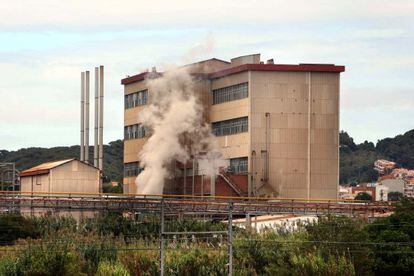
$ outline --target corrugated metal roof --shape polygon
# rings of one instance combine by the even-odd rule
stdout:
[[[57,161],[43,163],[34,167],[28,169],[21,172],[20,175],[21,176],[26,176],[42,174],[48,173],[50,169],[51,169],[69,162],[75,160],[73,157],[72,159],[68,159]]]

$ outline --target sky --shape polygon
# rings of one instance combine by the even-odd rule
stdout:
[[[160,70],[170,64],[178,65],[214,57],[227,60],[233,57],[261,52],[263,61],[273,57],[276,63],[290,64],[305,63],[333,63],[346,66],[346,72],[341,74],[341,105],[340,128],[348,132],[357,142],[372,141],[401,134],[414,128],[414,19],[414,1],[365,0],[353,1],[304,0],[218,1],[190,1],[92,0],[86,1],[26,0],[12,1],[0,0],[0,149],[14,150],[26,147],[49,147],[79,144],[80,88],[80,73],[100,65],[105,65],[104,143],[123,137],[123,88],[119,81],[127,75],[135,75],[155,65]]]

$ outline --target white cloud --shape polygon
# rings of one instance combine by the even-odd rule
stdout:
[[[409,0],[398,1],[378,0],[374,3],[370,0],[361,0],[357,2],[344,0],[334,2],[326,0],[313,1],[301,0],[279,0],[243,1],[239,0],[227,1],[213,0],[206,2],[187,0],[176,1],[110,0],[100,1],[96,0],[92,1],[74,0],[69,1],[41,0],[34,2],[30,0],[10,1],[2,0],[0,14],[0,25],[3,29],[10,28],[72,28],[133,27],[144,29],[162,26],[166,27],[177,26],[216,26],[220,24],[237,24],[242,20],[256,24],[285,21],[294,22],[306,22],[312,20],[323,21],[335,19],[347,20],[351,18],[370,18],[395,16],[402,17],[411,17],[414,7],[414,3]]]
[[[402,132],[414,127],[408,112],[414,101],[411,93],[414,58],[410,46],[414,41],[411,19],[414,9],[414,1],[373,1],[311,1],[299,0],[284,1],[210,1],[203,5],[198,1],[64,1],[46,0],[33,2],[28,0],[11,1],[0,0],[0,34],[7,32],[7,47],[0,48],[0,97],[2,105],[0,109],[0,148],[15,149],[25,146],[52,146],[77,144],[79,137],[79,86],[80,72],[104,63],[106,69],[105,142],[123,137],[123,88],[120,84],[120,78],[138,73],[155,65],[161,69],[167,64],[189,62],[211,57],[228,59],[232,57],[261,51],[263,59],[274,58],[277,63],[322,62],[347,65],[347,70],[342,76],[342,127],[360,140],[375,140],[394,133]],[[14,41],[13,34],[19,35]]]

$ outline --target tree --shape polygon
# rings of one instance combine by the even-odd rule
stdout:
[[[352,261],[355,269],[356,275],[369,275],[372,269],[373,262],[372,258],[373,254],[369,247],[363,244],[369,242],[369,237],[364,228],[365,224],[362,220],[357,220],[346,217],[330,216],[319,218],[317,222],[310,224],[305,227],[308,234],[308,239],[313,246],[317,248],[326,261],[333,257],[335,260],[339,260],[344,257]]]
[[[0,243],[7,244],[12,244],[16,240],[22,238],[29,238],[27,237],[35,238],[39,237],[40,233],[35,224],[32,220],[26,218],[18,214],[0,214]]]
[[[414,259],[414,249],[412,245],[414,241],[414,199],[402,198],[395,211],[391,216],[384,218],[379,218],[367,226],[367,231],[373,244],[373,250],[375,255],[374,260],[374,271],[376,275],[413,275]]]
[[[365,192],[359,192],[355,198],[353,199],[358,200],[372,201],[372,196],[369,194]]]
[[[410,130],[402,135],[398,135],[393,138],[388,138],[381,140],[379,140],[376,146],[376,150],[380,153],[387,156],[392,160],[396,162],[403,167],[408,168],[414,168],[414,130]]]

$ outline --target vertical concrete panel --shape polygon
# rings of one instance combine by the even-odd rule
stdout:
[[[252,122],[252,147],[258,152],[264,149],[264,141],[265,125],[263,120],[266,112],[270,112],[270,132],[269,137],[270,145],[269,150],[270,160],[270,185],[277,194],[286,197],[306,197],[307,193],[308,111],[309,97],[308,72],[252,72],[252,84],[253,89],[252,108],[254,118]],[[310,197],[316,197],[321,196],[331,198],[336,198],[337,180],[331,181],[338,176],[337,161],[339,118],[338,102],[339,96],[339,74],[311,72],[311,83],[310,140]],[[316,193],[325,188],[326,192]]]

